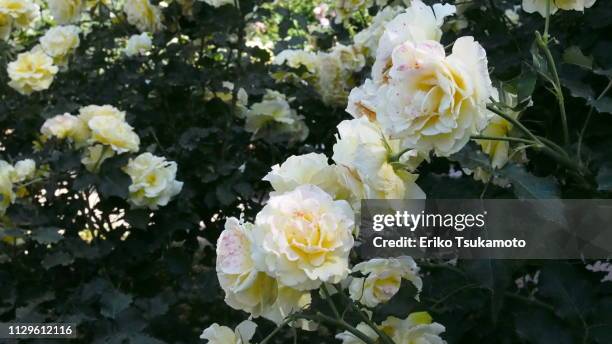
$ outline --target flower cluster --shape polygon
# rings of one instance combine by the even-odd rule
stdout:
[[[30,159],[27,159],[16,162],[14,166],[3,160],[0,160],[0,216],[4,214],[9,206],[14,202],[17,197],[17,193],[15,191],[15,186],[34,178],[36,171],[36,163]]]
[[[33,0],[0,0],[0,40],[6,40],[10,35],[13,28],[26,28],[32,25],[40,16],[40,8]]]
[[[97,173],[105,160],[116,155],[130,152],[135,153],[139,151],[140,139],[126,120],[126,113],[110,105],[90,105],[80,109],[78,117],[68,113],[53,117],[45,121],[40,131],[45,139],[52,138],[69,141],[76,148],[83,150],[82,162],[89,172]],[[136,207],[147,207],[154,210],[159,206],[164,206],[181,191],[183,183],[176,181],[177,167],[175,163],[166,161],[165,158],[155,156],[149,153],[143,153],[128,163],[124,170],[130,176],[132,183],[129,188],[130,194],[129,201]]]
[[[282,52],[275,58],[274,63],[279,65],[286,64],[292,68],[298,68],[303,65],[306,68],[307,72],[302,78],[312,84],[317,91],[321,96],[324,103],[333,106],[344,106],[349,90],[355,86],[354,74],[362,70],[365,65],[365,57],[359,48],[354,46],[346,46],[338,43],[330,52],[319,52],[315,53],[301,50],[286,50]]]

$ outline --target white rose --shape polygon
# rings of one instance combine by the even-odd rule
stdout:
[[[83,9],[83,0],[48,0],[48,6],[51,13],[55,21],[59,24],[64,24],[76,22],[80,20]]]
[[[164,28],[163,27],[161,10],[157,7],[153,5],[147,0],[128,0],[124,6],[124,11],[127,16],[127,19],[129,23],[135,26],[142,32],[150,32],[154,33]]]
[[[17,60],[8,64],[7,72],[11,80],[8,85],[23,95],[29,95],[36,91],[40,91],[48,89],[52,83],[58,71],[58,67],[53,64],[53,59],[48,56],[42,51],[20,53]]]
[[[125,172],[131,177],[132,183],[129,187],[130,194],[129,200],[135,207],[147,207],[151,209],[156,209],[160,206],[166,206],[173,197],[180,193],[183,183],[176,180],[177,166],[175,162],[171,162],[162,157],[158,157],[150,153],[143,153],[134,159],[130,159],[127,166],[125,168]]]
[[[333,196],[337,193],[338,183],[333,167],[329,165],[327,157],[324,154],[311,153],[303,155],[289,157],[283,164],[273,166],[271,171],[262,179],[268,181],[277,192],[286,192],[291,191],[301,185],[310,184],[318,186]]]
[[[140,140],[138,136],[130,125],[123,121],[111,116],[97,116],[88,121],[88,125],[91,132],[90,143],[99,143],[110,146],[113,150],[119,154],[127,152],[136,152],[139,150]]]
[[[278,279],[284,285],[300,290],[309,290],[318,288],[322,282],[337,283],[348,276],[348,255],[354,244],[352,233],[354,225],[354,213],[347,201],[334,201],[332,197],[315,185],[303,185],[290,192],[271,196],[267,204],[256,217],[254,233],[253,257],[259,269]]]
[[[30,159],[25,159],[17,162],[14,167],[15,171],[15,178],[12,182],[22,182],[29,179],[33,178],[36,170],[36,164],[34,160]]]
[[[306,67],[309,72],[314,73],[316,70],[317,58],[315,53],[309,52],[301,50],[285,50],[280,53],[274,58],[273,63],[278,65],[282,65],[285,63],[292,68],[298,68],[302,66]]]
[[[40,45],[43,51],[48,55],[53,58],[55,63],[60,66],[66,66],[68,56],[74,52],[80,43],[79,35],[80,31],[78,27],[71,25],[68,26],[60,26],[49,29],[40,39]]]
[[[211,6],[216,7],[220,7],[225,5],[229,5],[233,6],[234,4],[234,0],[198,0],[204,2]]]
[[[596,0],[550,0],[550,14],[554,14],[560,9],[565,10],[569,10],[584,11],[585,8],[589,8],[593,6]],[[523,0],[522,3],[523,8],[526,12],[531,13],[537,12],[545,17],[547,13],[548,0]]]
[[[85,151],[81,161],[88,171],[93,173],[97,173],[100,167],[105,160],[114,156],[115,152],[111,149],[109,149],[105,146],[100,144],[87,147],[86,151]]]
[[[414,260],[410,257],[406,256],[396,258],[386,259],[377,258],[357,264],[352,271],[362,273],[366,277],[353,278],[349,286],[349,291],[351,299],[359,302],[368,307],[374,307],[379,304],[387,302],[399,291],[402,279],[412,282],[419,293],[422,288],[422,281],[418,274],[419,269]],[[418,301],[418,292],[416,298]]]
[[[375,177],[370,180],[366,185],[366,198],[371,199],[425,199],[426,195],[420,187],[415,183],[419,175],[410,173],[402,169],[395,169],[390,163],[384,163],[381,167]]]
[[[432,7],[427,6],[420,0],[413,0],[410,7],[405,12],[398,15],[392,20],[386,24],[385,30],[380,39],[376,53],[376,60],[372,68],[372,75],[375,82],[382,82],[385,78],[385,74],[389,67],[391,62],[391,56],[396,46],[407,42],[417,43],[430,40],[439,41],[442,35],[441,27],[444,22],[444,18],[455,13],[455,6],[448,4],[442,5],[437,3]]]
[[[130,57],[138,55],[143,55],[147,53],[152,47],[152,41],[147,33],[143,33],[139,35],[132,35],[128,40],[127,45],[125,51],[126,55]]]
[[[109,116],[125,122],[126,113],[110,105],[105,105],[101,106],[95,105],[90,105],[84,107],[79,110],[79,114],[78,118],[83,122],[88,123],[92,118],[100,116]]]
[[[13,26],[20,28],[24,28],[29,26],[34,22],[40,18],[40,9],[37,4],[30,0],[0,0],[0,27],[4,26],[9,28],[10,33],[10,27]]]
[[[379,93],[381,100],[377,103],[376,116],[386,134],[393,138],[403,140],[402,144],[415,148],[424,153],[432,151],[439,156],[448,156],[458,151],[469,141],[471,136],[481,131],[487,123],[491,115],[486,108],[493,91],[487,68],[486,51],[471,37],[461,37],[454,44],[452,54],[446,57],[443,46],[439,42],[431,41],[414,44],[408,41],[394,49],[392,57],[393,65],[389,71],[387,83],[381,86]]]
[[[219,325],[215,323],[203,331],[199,338],[207,340],[209,344],[250,344],[250,341],[255,333],[257,325],[253,322],[249,320],[245,320],[236,327],[235,332],[228,327]]]
[[[65,114],[56,116],[46,120],[41,128],[41,133],[48,138],[53,137],[60,139],[70,139],[79,146],[80,146],[86,143],[90,136],[89,130],[86,124],[77,117],[67,113]]]
[[[276,280],[265,273],[257,270],[251,255],[253,243],[252,236],[253,225],[248,223],[242,224],[235,218],[227,218],[225,225],[225,229],[221,234],[217,242],[217,252],[216,269],[219,282],[225,293],[225,302],[232,308],[245,311],[256,317],[262,316],[278,324],[282,323],[286,316],[310,303],[310,294],[290,288],[279,285]]]
[[[438,323],[432,323],[432,317],[426,312],[411,313],[406,319],[400,319],[393,317],[388,318],[380,326],[381,330],[390,336],[394,343],[408,343],[431,344],[447,344],[439,335],[445,331],[445,326]]]

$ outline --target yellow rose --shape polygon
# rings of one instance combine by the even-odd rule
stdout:
[[[433,323],[430,315],[426,312],[416,312],[411,314],[405,319],[400,319],[393,317],[388,318],[380,326],[381,330],[390,336],[394,343],[403,344],[409,343],[430,344],[447,344],[439,335],[445,331],[445,326],[438,323]]]
[[[149,2],[149,0],[131,0],[125,2],[124,11],[126,13],[128,22],[138,28],[142,32],[156,32],[162,29],[163,27],[160,9]]]
[[[135,207],[147,207],[151,209],[157,209],[158,207],[167,205],[172,198],[180,193],[184,183],[176,181],[177,163],[168,161],[162,157],[158,157],[150,153],[143,153],[134,159],[130,159],[124,171],[131,177],[132,183],[129,187],[130,194],[129,200]],[[101,117],[96,117],[91,122]]]
[[[90,105],[80,109],[78,118],[83,122],[87,123],[95,117],[100,116],[109,116],[125,122],[126,113],[110,105],[105,105],[101,106],[95,105]]]
[[[490,117],[486,106],[494,91],[488,73],[486,51],[471,37],[461,37],[454,43],[452,54],[447,57],[441,44],[434,41],[428,41],[417,44],[407,42],[395,48],[392,55],[392,65],[388,73],[388,78],[378,91],[378,101],[376,105],[376,117],[387,135],[392,138],[401,140],[404,146],[411,146],[424,153],[432,151],[439,156],[448,156],[458,151],[469,141],[471,136],[479,133],[486,125]]]
[[[279,285],[276,280],[265,273],[257,270],[251,255],[253,242],[252,237],[253,225],[248,223],[242,224],[235,218],[227,218],[225,225],[225,229],[221,234],[217,243],[217,252],[216,271],[221,286],[225,293],[225,302],[233,308],[245,311],[256,317],[262,316],[280,325],[288,315],[310,303],[311,299],[309,293]]]
[[[48,6],[52,16],[58,24],[64,24],[76,22],[80,20],[83,9],[83,0],[48,0]]]
[[[354,266],[353,272],[359,272],[366,277],[353,278],[349,286],[350,298],[369,307],[374,307],[380,304],[388,301],[399,291],[402,279],[412,282],[419,292],[422,288],[422,281],[418,274],[419,269],[414,260],[410,257],[406,256],[388,259],[375,258],[365,262],[360,263]],[[418,292],[416,297],[418,300]]]
[[[40,39],[40,45],[43,51],[48,55],[53,58],[56,65],[64,67],[67,64],[68,56],[74,52],[80,43],[79,35],[80,31],[78,27],[71,25],[67,26],[60,26],[49,29]]]
[[[140,139],[131,126],[125,122],[112,117],[104,116],[98,116],[90,120],[88,124],[92,134],[90,141],[93,143],[100,143],[106,145],[111,146],[114,151],[120,154],[127,152],[137,152],[139,149]]]
[[[0,0],[0,27],[2,27],[2,21],[6,25],[10,26],[9,20],[15,27],[24,28],[29,26],[40,17],[40,7],[31,0]]]
[[[256,330],[256,324],[250,320],[246,320],[238,325],[235,330],[232,330],[228,327],[219,325],[215,323],[203,331],[199,339],[206,339],[208,344],[250,344],[250,341],[254,335]]]
[[[315,185],[302,185],[292,191],[282,194],[272,195],[267,204],[256,217],[253,233],[253,257],[259,270],[264,271],[284,285],[300,290],[310,290],[318,288],[322,282],[337,283],[348,276],[348,255],[353,246],[354,213],[347,201],[334,201],[332,197]]]
[[[56,116],[46,120],[41,128],[41,133],[48,138],[53,137],[60,139],[70,139],[77,144],[78,147],[86,143],[90,136],[89,130],[85,123],[77,117],[67,113],[65,114]]]
[[[40,91],[48,89],[52,83],[58,71],[58,67],[53,64],[53,59],[48,56],[42,51],[36,51],[34,52],[28,52],[19,54],[16,61],[9,63],[7,69],[10,79],[9,86],[16,90],[23,95],[29,95],[36,91]]]

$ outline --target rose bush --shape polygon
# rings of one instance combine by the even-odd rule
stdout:
[[[415,260],[410,257],[365,259],[357,249],[361,239],[356,221],[362,199],[485,198],[608,198],[612,195],[610,133],[612,129],[610,37],[612,6],[608,1],[514,0],[472,1],[358,1],[68,0],[0,0],[0,322],[68,322],[78,324],[78,343],[283,343],[287,342],[398,343],[610,343],[610,282],[601,282],[607,262],[558,261],[457,261]]]

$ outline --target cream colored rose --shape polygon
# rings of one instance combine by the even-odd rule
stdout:
[[[507,163],[509,156],[510,145],[508,141],[490,140],[477,140],[477,142],[481,147],[482,151],[490,156],[492,168],[501,169]],[[496,116],[491,119],[491,120],[487,127],[482,131],[482,135],[494,137],[507,137],[512,128],[512,124],[502,117]]]
[[[79,146],[84,145],[90,136],[90,133],[86,123],[82,121],[77,117],[67,113],[65,114],[56,116],[46,120],[41,128],[41,133],[48,138],[55,137],[59,139],[70,139]]]
[[[216,7],[220,7],[224,5],[229,5],[233,6],[234,4],[234,0],[198,0],[204,2],[211,6]]]
[[[316,54],[307,51],[299,50],[284,50],[275,57],[273,63],[278,65],[282,65],[286,63],[289,67],[294,68],[298,68],[302,66],[306,67],[309,72],[314,73],[316,70],[317,59]]]
[[[292,134],[292,140],[299,141],[303,141],[308,135],[309,131],[302,118],[295,110],[291,109],[290,105],[285,95],[273,90],[267,90],[261,102],[253,104],[246,113],[245,130],[257,136],[261,135],[264,130],[272,127],[280,133],[288,134]]]
[[[87,123],[95,117],[102,116],[106,116],[113,117],[124,122],[126,117],[126,113],[110,105],[105,105],[101,106],[95,105],[90,105],[79,109],[79,114],[78,118],[83,122]]]
[[[4,26],[14,26],[20,28],[24,28],[29,26],[34,22],[40,18],[40,8],[33,0],[0,0],[0,27],[3,27],[2,22],[4,22]]]
[[[73,53],[79,45],[80,41],[79,37],[80,29],[72,25],[67,26],[62,26],[54,27],[48,30],[43,37],[40,38],[40,45],[43,51],[48,55],[53,58],[55,64],[59,66],[66,66],[69,55]]]
[[[29,95],[34,92],[48,89],[52,83],[58,71],[58,67],[53,64],[53,59],[41,51],[22,53],[18,55],[17,60],[8,64],[7,72],[11,80],[8,85],[23,95]]]
[[[14,173],[14,167],[5,161],[0,159],[0,215],[3,215],[11,204],[13,203],[16,197],[15,193],[13,191],[13,184],[11,180]]]
[[[398,15],[392,20],[385,25],[385,30],[380,39],[376,53],[376,59],[372,69],[372,76],[375,82],[383,82],[386,77],[386,73],[392,64],[392,54],[396,47],[406,42],[418,43],[431,40],[434,41],[439,41],[442,35],[441,27],[444,22],[444,18],[455,13],[455,6],[436,4],[432,7],[427,6],[420,0],[413,0],[405,12]]]
[[[334,197],[338,191],[338,182],[333,167],[329,165],[327,157],[324,154],[311,153],[303,155],[289,157],[283,164],[273,166],[271,171],[262,180],[268,181],[276,191],[281,193],[291,191],[301,185],[308,184],[316,185]]]
[[[91,133],[90,143],[100,143],[106,145],[111,146],[113,150],[119,154],[127,152],[136,152],[139,150],[140,140],[138,136],[130,125],[125,122],[113,117],[105,116],[98,116],[91,119],[88,123]]]
[[[160,206],[164,206],[168,204],[171,198],[179,194],[184,184],[176,180],[177,166],[175,162],[169,162],[165,158],[156,156],[150,153],[143,153],[134,159],[130,159],[124,170],[130,177],[132,182],[129,188],[130,193],[129,200],[135,207],[147,207],[151,209],[156,209]]]
[[[142,32],[150,32],[154,33],[164,28],[163,27],[161,10],[157,7],[151,4],[149,0],[131,0],[125,2],[124,11],[127,16],[127,19],[129,23],[135,26]]]
[[[355,265],[352,271],[359,272],[366,277],[352,278],[349,288],[350,297],[368,307],[374,307],[380,304],[388,301],[399,291],[402,279],[409,280],[416,288],[419,293],[422,288],[422,281],[418,274],[419,269],[414,260],[410,257],[406,256],[396,258],[386,259],[377,258]],[[418,301],[418,292],[416,298]]]
[[[253,322],[249,320],[245,320],[237,326],[234,331],[228,327],[219,325],[215,323],[203,331],[199,339],[205,339],[210,344],[250,344],[250,341],[255,334],[257,325]]]
[[[387,135],[402,141],[404,145],[412,147],[424,153],[432,151],[439,156],[448,156],[458,151],[469,141],[471,136],[479,133],[488,123],[490,114],[486,108],[493,91],[488,73],[486,53],[482,47],[470,37],[461,37],[454,44],[452,54],[446,57],[443,46],[439,42],[429,41],[416,44],[407,42],[397,47],[393,52],[393,65],[389,71],[387,81],[379,90],[380,101],[376,105],[376,117]]]
[[[132,35],[128,40],[127,45],[125,51],[126,55],[130,57],[138,55],[143,55],[147,53],[152,47],[152,41],[147,33],[143,33],[139,35]]]
[[[30,159],[25,159],[17,162],[14,167],[15,175],[13,182],[23,182],[29,179],[33,178],[36,171],[36,164],[34,160]]]
[[[286,316],[310,303],[311,299],[309,293],[282,286],[278,284],[276,280],[265,273],[257,270],[251,255],[253,243],[252,236],[253,225],[248,223],[242,224],[235,218],[227,218],[225,225],[225,229],[221,234],[217,242],[217,254],[216,269],[219,282],[225,293],[225,302],[232,308],[245,311],[256,317],[262,316],[278,324],[282,323]]]
[[[94,173],[98,172],[102,164],[105,160],[114,156],[115,152],[111,149],[106,146],[97,144],[99,145],[88,146],[85,151],[81,161],[88,171]]]
[[[431,344],[447,344],[439,335],[445,331],[445,326],[438,323],[433,323],[430,315],[426,312],[417,312],[411,314],[405,319],[399,319],[394,317],[390,317],[381,324],[380,329],[390,336],[394,343],[408,343]]]
[[[334,201],[332,197],[315,185],[303,185],[287,193],[271,196],[267,204],[257,216],[253,233],[253,257],[259,269],[278,279],[281,284],[300,290],[309,290],[318,288],[322,282],[337,283],[348,276],[348,255],[353,246],[354,213],[347,201]]]
[[[585,8],[590,8],[595,4],[596,0],[550,0],[550,14],[554,14],[560,9],[565,10],[569,10],[584,11]],[[523,8],[526,12],[531,13],[537,12],[545,17],[547,13],[548,0],[523,0],[522,3]]]
[[[62,25],[65,24],[77,22],[80,20],[84,5],[82,0],[48,0],[48,6],[51,14],[54,19],[57,23]]]

